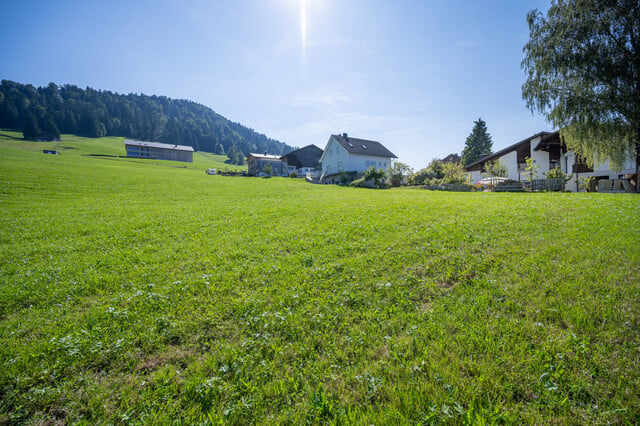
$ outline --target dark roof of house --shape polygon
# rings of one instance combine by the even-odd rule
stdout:
[[[551,134],[551,132],[542,131],[520,141],[514,144],[500,150],[490,155],[484,157],[472,163],[465,167],[466,170],[469,171],[477,169],[482,167],[486,162],[495,160],[504,155],[512,151],[517,151],[520,149],[524,148],[525,145],[530,144],[531,140],[532,140],[540,136],[544,137]]]
[[[340,143],[349,153],[356,154],[390,158],[396,158],[398,157],[386,148],[379,142],[351,137],[346,134],[340,135],[332,135],[332,137]]]
[[[296,150],[282,156],[283,159],[286,159],[288,164],[293,165],[297,168],[308,167],[314,168],[320,165],[319,161],[323,153],[323,150],[315,145],[312,144]]]

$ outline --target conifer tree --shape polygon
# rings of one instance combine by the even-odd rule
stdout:
[[[56,124],[54,117],[50,114],[46,114],[42,119],[41,129],[47,139],[54,140],[60,139],[60,132]]]
[[[25,117],[23,131],[23,135],[24,139],[29,140],[35,140],[41,133],[35,116],[30,110]]]
[[[470,135],[467,137],[464,148],[461,155],[461,162],[464,167],[492,153],[492,140],[490,135],[487,130],[486,123],[480,118],[474,122],[474,127]]]

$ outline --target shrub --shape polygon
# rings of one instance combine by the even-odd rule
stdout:
[[[541,167],[537,164],[535,164],[535,159],[534,161],[531,157],[527,157],[526,160],[526,169],[525,167],[526,175],[526,179],[530,184],[537,176],[537,174]]]
[[[409,165],[399,162],[394,162],[389,172],[389,179],[391,186],[397,187],[401,185],[405,176],[409,175],[412,171]]]
[[[424,168],[411,175],[408,180],[408,185],[430,185],[434,179],[439,180],[443,179],[445,177],[443,165],[442,161],[437,159],[433,159],[426,168]]]
[[[582,176],[578,178],[579,188],[579,190],[587,192],[590,192],[594,190],[595,184],[595,178],[592,176],[586,177],[582,177]]]
[[[545,178],[548,179],[562,179],[566,182],[568,182],[571,178],[571,176],[566,174],[559,168],[554,168],[545,173]]]
[[[372,166],[365,171],[363,178],[365,181],[369,180],[373,181],[376,188],[380,188],[383,186],[384,182],[387,177],[387,172],[383,169],[378,169],[374,166]]]
[[[488,162],[483,169],[483,175],[490,177],[508,177],[508,171],[507,167],[499,159],[492,162]]]
[[[459,163],[444,162],[442,165],[443,181],[449,184],[461,184],[465,183],[466,179],[465,171],[462,165]]]
[[[349,175],[347,172],[343,171],[342,170],[339,174],[339,177],[336,179],[339,185],[345,185],[349,184]]]
[[[364,187],[366,186],[365,182],[367,181],[363,178],[360,178],[353,181],[349,184],[349,186],[354,187]]]
[[[297,178],[298,176],[299,175],[295,172],[293,172],[289,174],[289,177],[293,178]]]

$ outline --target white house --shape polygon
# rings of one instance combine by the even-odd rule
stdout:
[[[321,183],[336,183],[346,175],[348,180],[353,180],[359,177],[370,167],[374,166],[378,169],[390,169],[392,160],[397,157],[379,142],[374,141],[349,137],[346,132],[341,135],[331,135],[327,143],[320,160],[322,170]]]
[[[596,181],[603,180],[614,180],[623,179],[635,173],[635,165],[632,160],[628,160],[621,171],[616,171],[611,169],[608,161],[596,165],[592,168],[588,166],[576,156],[574,152],[568,149],[557,132],[540,132],[517,143],[500,150],[469,165],[465,169],[469,174],[472,183],[478,182],[482,177],[485,164],[499,160],[507,169],[507,178],[517,181],[524,181],[529,173],[525,171],[527,158],[532,158],[534,162],[539,168],[533,179],[544,179],[547,172],[554,168],[560,168],[563,173],[572,176],[565,186],[565,191],[579,191],[579,179],[593,177]]]

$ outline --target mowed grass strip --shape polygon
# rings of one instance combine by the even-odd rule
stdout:
[[[208,166],[67,154],[93,150],[83,138],[60,156],[44,155],[30,143],[6,140],[0,146],[0,422],[165,423],[176,419],[186,423],[333,423],[384,424],[505,422],[510,423],[633,423],[639,421],[640,289],[640,201],[634,194],[513,194],[433,192],[415,189],[371,190],[308,184],[298,179],[207,176],[202,171]]]

